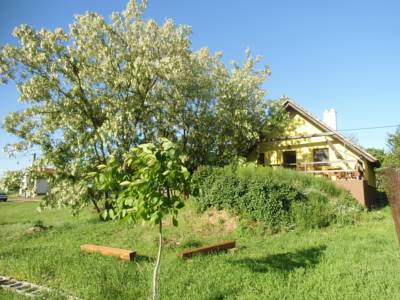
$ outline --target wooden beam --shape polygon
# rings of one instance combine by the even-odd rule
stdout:
[[[343,155],[339,152],[335,146],[331,141],[327,140],[328,145],[332,148],[337,158],[343,161],[343,162],[347,168],[350,168],[350,166],[346,160],[344,159]]]
[[[300,162],[288,164],[285,165],[291,166],[295,166],[299,167],[306,166],[318,166],[330,165],[338,163],[348,162],[354,163],[359,162],[356,160],[328,160],[330,161],[312,162]],[[272,167],[275,166],[285,166],[282,164],[271,164],[267,165]]]
[[[122,260],[129,261],[135,260],[134,259],[136,252],[134,251],[109,247],[90,244],[85,244],[80,246],[80,248],[82,252],[93,253],[100,253],[101,255],[108,256],[112,256],[117,257]]]
[[[321,133],[311,134],[296,136],[286,136],[270,138],[266,138],[261,141],[262,142],[270,142],[283,141],[300,139],[304,139],[318,137],[334,136],[337,133],[331,132],[323,132]]]
[[[195,255],[200,254],[206,254],[213,251],[228,250],[236,247],[236,245],[235,241],[226,241],[228,242],[224,242],[210,245],[193,249],[182,252],[177,254],[178,257],[187,258],[189,258]]]
[[[322,173],[354,173],[358,171],[351,169],[338,169],[336,170],[319,170],[311,171],[313,170],[307,171],[301,171],[299,172],[308,173],[317,173],[315,174]]]

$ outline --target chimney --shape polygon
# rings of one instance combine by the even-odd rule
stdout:
[[[328,109],[323,112],[323,122],[327,125],[334,130],[337,130],[337,113],[335,109]]]

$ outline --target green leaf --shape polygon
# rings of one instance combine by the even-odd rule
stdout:
[[[142,178],[138,179],[132,182],[133,185],[139,185],[145,183],[147,180],[145,178]]]
[[[91,172],[87,173],[88,178],[89,177],[93,177],[97,176],[98,173],[96,172]]]
[[[126,181],[121,182],[120,185],[120,186],[124,187],[130,185],[131,182],[126,180]]]
[[[104,220],[106,220],[108,216],[108,214],[107,210],[103,210],[103,212],[101,214],[101,218]]]
[[[160,211],[156,211],[155,214],[154,212],[150,219],[151,222],[155,224],[159,224],[162,218],[162,213]]]
[[[180,201],[176,202],[175,203],[175,208],[180,209],[184,207],[185,206],[184,202]]]
[[[129,197],[130,198],[126,198],[124,202],[125,204],[126,205],[132,207],[133,203],[133,198]]]

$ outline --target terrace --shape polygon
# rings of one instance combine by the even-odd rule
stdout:
[[[280,164],[273,164],[268,166],[275,167],[280,167],[293,169],[304,173],[311,174],[333,180],[364,180],[364,173],[362,165],[359,161],[355,160],[333,160],[331,161],[305,162],[288,163]]]

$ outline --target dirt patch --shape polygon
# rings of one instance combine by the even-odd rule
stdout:
[[[220,227],[226,232],[230,232],[234,231],[237,227],[237,223],[238,223],[237,217],[233,216],[232,216],[225,210],[218,210],[214,208],[208,210],[204,213],[202,217],[202,221],[206,224],[215,226]]]
[[[176,239],[167,239],[163,238],[163,245],[166,247],[175,247],[180,245],[182,243]]]
[[[35,224],[34,226],[27,229],[26,232],[27,234],[31,234],[40,233],[38,232],[46,231],[52,228],[52,226],[46,226],[42,224]]]

